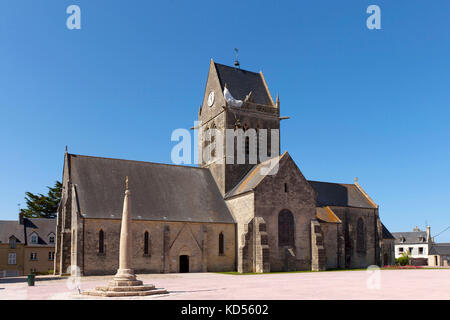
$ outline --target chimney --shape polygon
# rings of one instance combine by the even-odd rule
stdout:
[[[427,242],[430,243],[431,241],[431,233],[430,228],[431,230],[430,226],[427,226],[426,228],[427,238]]]
[[[19,224],[23,225],[23,213],[19,213]]]

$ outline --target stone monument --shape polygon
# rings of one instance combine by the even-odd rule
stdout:
[[[168,293],[165,289],[155,288],[155,286],[151,284],[143,284],[143,282],[137,279],[131,266],[132,255],[131,206],[131,193],[128,184],[128,177],[126,177],[126,189],[125,193],[120,238],[119,261],[119,268],[112,281],[110,281],[108,286],[101,286],[94,289],[81,292],[86,295],[113,297],[138,296],[142,296]]]

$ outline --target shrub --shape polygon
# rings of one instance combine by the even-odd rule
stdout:
[[[396,259],[395,260],[396,265],[404,266],[408,265],[409,261],[409,257],[405,255],[402,256]]]

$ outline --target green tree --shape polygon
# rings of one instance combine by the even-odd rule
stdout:
[[[26,192],[26,196],[25,198],[27,207],[25,209],[21,209],[20,212],[24,217],[33,218],[55,218],[57,213],[57,209],[61,198],[62,186],[61,182],[57,181],[53,187],[47,187],[49,191],[47,195],[39,194],[34,194],[30,192]]]

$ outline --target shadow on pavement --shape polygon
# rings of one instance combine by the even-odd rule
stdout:
[[[27,277],[6,277],[4,278],[0,278],[0,284],[5,283],[26,283],[27,281]],[[41,277],[37,276],[35,279],[36,282],[41,281],[56,280],[60,280],[63,278],[59,277]]]
[[[211,289],[195,290],[182,290],[178,291],[174,290],[170,290],[169,293],[186,293],[197,292],[214,291],[223,290],[226,288],[218,288],[216,289]]]

